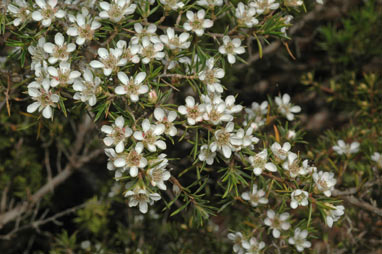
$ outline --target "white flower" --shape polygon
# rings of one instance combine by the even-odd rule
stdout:
[[[371,157],[372,160],[376,162],[378,167],[381,168],[382,168],[382,155],[380,153],[376,152],[375,152]]]
[[[18,26],[22,23],[26,22],[30,17],[30,12],[28,4],[24,1],[26,0],[15,0],[11,3],[13,4],[9,4],[7,9],[15,19],[13,20],[13,24],[14,26]]]
[[[244,238],[241,232],[236,232],[234,233],[229,233],[227,236],[229,240],[233,241],[234,244],[233,247],[234,252],[239,254],[243,254],[244,252],[242,244],[244,240]]]
[[[292,209],[296,209],[299,206],[307,206],[309,202],[308,200],[309,194],[309,193],[303,190],[297,189],[291,193],[291,200],[290,205]]]
[[[302,0],[284,0],[284,4],[287,6],[293,7],[297,7],[303,5],[304,3],[304,1]]]
[[[268,103],[269,102],[265,101],[260,104],[256,103],[258,102],[253,102],[251,106],[251,108],[245,108],[245,113],[246,111],[248,120],[244,122],[246,126],[249,122],[251,127],[255,130],[264,125],[265,123],[264,114],[265,116],[268,112]]]
[[[28,113],[32,113],[36,111],[38,109],[39,112],[43,111],[42,112],[43,117],[48,119],[53,117],[53,113],[52,109],[59,100],[59,95],[51,92],[50,89],[50,83],[48,79],[44,79],[41,84],[35,81],[29,84],[28,87],[28,93],[31,98],[36,101],[29,105],[28,104],[27,111]]]
[[[82,12],[83,13],[78,13],[76,17],[73,16],[72,21],[75,24],[67,29],[67,34],[71,36],[76,37],[76,44],[80,45],[84,45],[85,41],[90,41],[93,39],[95,30],[96,30],[101,27],[101,23],[98,22],[98,21],[91,18],[87,9],[83,7]]]
[[[66,62],[60,62],[59,67],[60,68],[58,68],[51,66],[48,67],[48,72],[51,76],[52,78],[51,83],[51,87],[55,87],[59,85],[64,86],[68,84],[73,84],[74,80],[81,76],[81,73],[78,71],[71,71],[71,68],[70,63]]]
[[[251,7],[249,7],[241,2],[239,2],[235,12],[235,17],[237,18],[239,26],[240,25],[242,25],[250,28],[259,23],[259,21],[254,17],[256,14],[256,9]]]
[[[135,64],[140,62],[139,53],[140,51],[141,53],[141,45],[137,44],[129,45],[127,47],[127,42],[123,40],[119,40],[116,45],[117,45],[117,48],[122,49],[122,54],[121,58],[125,59],[129,62],[135,63]]]
[[[325,219],[326,223],[330,228],[332,227],[334,222],[338,221],[340,217],[344,214],[344,206],[340,205],[341,206],[334,206],[332,210],[328,210],[326,211],[326,215]]]
[[[212,8],[216,6],[222,6],[223,4],[223,0],[199,0],[195,3],[201,6],[205,6],[211,8]]]
[[[162,140],[159,139],[161,134],[163,134],[165,130],[165,126],[163,124],[159,124],[155,125],[150,123],[149,119],[144,119],[142,123],[142,131],[135,131],[134,134],[134,138],[139,141],[142,141],[138,143],[138,144],[142,142],[145,147],[150,151],[153,152],[157,151],[157,147],[158,148],[162,150],[166,149],[166,143]]]
[[[136,75],[134,79],[132,77],[130,78],[123,72],[118,72],[118,79],[121,81],[122,85],[117,86],[115,89],[115,93],[119,95],[125,95],[129,96],[130,100],[133,102],[137,102],[139,99],[139,95],[147,93],[149,89],[147,85],[142,85],[142,83],[146,77],[146,73],[145,72],[141,72]]]
[[[261,189],[259,190],[257,190],[257,185],[253,183],[252,192],[243,192],[241,196],[244,200],[249,201],[252,207],[256,207],[260,204],[266,204],[268,203],[268,199],[265,196],[265,191]]]
[[[323,0],[317,0],[315,1],[319,4],[324,4]]]
[[[161,199],[160,195],[157,193],[149,193],[145,188],[137,187],[136,187],[132,190],[130,190],[125,193],[125,197],[127,197],[129,201],[128,202],[129,207],[134,207],[138,205],[139,205],[139,209],[141,213],[147,213],[148,209],[148,204],[152,205],[155,201],[157,201]]]
[[[105,19],[109,19],[114,22],[118,22],[121,21],[124,16],[129,15],[134,13],[136,8],[136,4],[132,4],[130,0],[114,0],[110,3],[106,2],[102,2],[101,1],[100,6],[102,10],[99,14],[100,17]]]
[[[130,41],[133,44],[138,44],[141,40],[143,37],[147,37],[149,39],[154,38],[152,37],[156,38],[157,41],[158,39],[158,37],[156,33],[157,27],[155,24],[150,24],[146,27],[143,27],[142,24],[138,23],[135,23],[134,25],[134,29],[136,33],[136,35],[131,38]]]
[[[122,153],[124,154],[119,155],[119,157],[114,160],[113,165],[116,167],[123,168],[123,171],[128,170],[129,170],[129,172],[130,176],[135,177],[139,174],[138,173],[139,168],[144,169],[147,165],[147,159],[143,156],[142,152],[144,148],[142,143],[137,143],[137,144],[134,149],[132,149],[128,152]]]
[[[125,149],[125,143],[126,139],[132,135],[132,131],[129,127],[125,126],[125,122],[124,117],[120,116],[115,119],[115,124],[111,125],[112,126],[107,125],[103,125],[101,129],[101,131],[107,134],[107,135],[103,140],[106,146],[108,146],[115,145],[115,149],[117,153],[122,153]]]
[[[41,66],[45,61],[48,57],[49,55],[45,52],[44,47],[44,46],[46,42],[45,37],[40,37],[36,46],[30,46],[28,47],[28,51],[32,57],[31,70],[35,70],[37,65]]]
[[[242,245],[243,247],[246,251],[245,253],[248,254],[260,254],[262,249],[265,247],[265,243],[263,241],[259,242],[258,242],[256,238],[252,237],[249,241],[243,241]]]
[[[122,66],[126,65],[127,61],[127,59],[123,58],[121,58],[123,51],[119,48],[114,48],[116,49],[111,48],[108,50],[104,48],[99,48],[98,50],[98,54],[100,58],[100,61],[96,60],[92,60],[89,65],[93,68],[102,68],[105,76],[109,76],[112,72],[117,70],[118,66]]]
[[[269,12],[271,10],[275,10],[279,8],[279,3],[275,2],[275,0],[254,0],[248,4],[257,10],[255,11],[259,14],[261,14]]]
[[[275,101],[278,106],[278,111],[283,115],[290,121],[294,120],[294,114],[292,113],[298,113],[301,111],[301,107],[296,105],[296,106],[290,103],[290,96],[287,94],[282,95],[284,96],[279,96],[275,97]]]
[[[213,142],[210,145],[210,149],[213,153],[214,151],[219,150],[223,154],[226,159],[230,158],[234,149],[234,146],[240,146],[241,144],[241,140],[234,137],[234,134],[232,133],[234,129],[234,123],[232,122],[228,122],[225,128],[217,130],[215,133]]]
[[[224,36],[223,39],[223,45],[219,47],[219,52],[224,55],[227,55],[228,62],[233,65],[236,61],[235,55],[246,53],[244,47],[241,46],[241,40],[238,38],[231,39],[229,36]]]
[[[214,162],[214,160],[216,156],[216,152],[211,152],[208,146],[208,145],[205,144],[201,146],[199,155],[198,156],[198,157],[200,161],[204,161],[207,163],[205,164],[212,165]]]
[[[62,10],[56,7],[58,0],[48,0],[47,3],[43,0],[35,0],[36,4],[40,7],[40,10],[37,10],[32,13],[32,19],[36,21],[41,21],[42,19],[42,25],[46,27],[50,26],[52,22],[55,18],[62,18],[64,17],[66,13]]]
[[[187,40],[189,39],[190,35],[189,33],[184,32],[179,35],[175,34],[175,33],[174,29],[170,27],[166,29],[167,34],[161,35],[160,34],[160,39],[168,48],[172,50],[179,49],[187,49],[190,47],[191,43],[191,42]]]
[[[167,188],[163,181],[168,181],[171,176],[170,172],[165,168],[168,166],[168,161],[166,158],[166,154],[160,154],[157,159],[152,160],[149,164],[151,168],[148,170],[148,174],[150,178],[150,181],[153,186],[157,186],[162,190],[166,190]]]
[[[184,7],[184,3],[182,1],[176,0],[160,0],[160,3],[163,4],[166,10],[176,10],[180,9]]]
[[[308,241],[306,239],[308,235],[308,231],[306,230],[301,230],[300,228],[296,228],[294,232],[294,236],[288,239],[288,243],[294,245],[295,245],[296,248],[298,252],[302,252],[304,249],[305,248],[309,248],[311,247],[311,243]]]
[[[238,130],[237,131],[235,135],[236,138],[241,140],[241,144],[240,148],[247,147],[253,147],[253,143],[254,144],[258,143],[259,139],[256,137],[252,136],[253,130],[253,128],[249,127],[245,132],[245,130],[241,128]]]
[[[285,142],[281,148],[281,145],[278,143],[276,142],[272,144],[271,148],[272,152],[276,158],[283,161],[284,160],[287,158],[289,151],[291,148],[291,146],[289,142]]]
[[[142,61],[142,63],[147,64],[155,59],[157,60],[161,60],[165,57],[165,53],[163,51],[164,46],[159,39],[160,38],[154,37],[150,37],[152,38],[147,37],[143,37],[142,40],[142,45],[140,53]]]
[[[359,150],[360,143],[358,142],[353,142],[350,144],[345,143],[343,140],[338,140],[336,145],[332,147],[334,151],[335,151],[340,155],[344,154],[347,156],[349,156],[358,152]]]
[[[288,140],[292,140],[296,138],[296,132],[293,130],[288,130],[286,137]]]
[[[289,152],[287,158],[287,159],[282,165],[282,166],[284,169],[284,170],[288,171],[290,177],[294,178],[298,176],[299,175],[304,175],[305,172],[303,168],[301,166],[300,168],[299,162],[300,162],[298,157],[297,154],[293,153],[294,152]]]
[[[156,108],[154,111],[154,116],[158,123],[163,124],[165,127],[165,131],[164,133],[170,136],[174,136],[177,134],[177,130],[173,123],[175,120],[177,116],[177,113],[174,111],[169,111],[167,114],[163,109],[159,108]]]
[[[184,27],[185,30],[195,32],[197,36],[202,36],[204,33],[204,29],[213,27],[213,21],[209,19],[205,19],[205,10],[202,9],[197,12],[197,14],[191,11],[187,11],[186,14],[188,21],[184,23],[183,27]]]
[[[203,114],[205,110],[205,105],[203,104],[200,105],[195,103],[195,99],[193,97],[189,96],[185,98],[186,104],[185,106],[182,105],[178,107],[178,112],[183,115],[187,115],[187,121],[189,125],[194,125],[198,122],[202,121],[203,119]]]
[[[96,104],[97,100],[96,96],[101,80],[99,77],[94,77],[92,73],[89,69],[86,69],[83,73],[83,78],[85,79],[77,79],[74,81],[73,88],[76,92],[73,97],[76,100],[80,100],[83,102],[89,101],[88,102],[90,106],[94,106]]]
[[[220,79],[224,78],[225,73],[223,69],[221,68],[214,68],[215,60],[214,58],[211,58],[206,61],[206,68],[198,74],[199,79],[207,86],[207,90],[212,93],[223,93],[223,87],[220,83]]]
[[[286,212],[279,215],[280,214],[276,214],[273,210],[268,210],[267,213],[267,218],[264,219],[264,224],[268,226],[272,229],[272,234],[274,238],[279,238],[280,236],[280,231],[283,230],[288,230],[290,227],[290,223],[287,221],[289,217],[289,213]]]
[[[330,172],[331,173],[327,172],[320,171],[317,173],[313,173],[313,179],[315,183],[315,190],[321,192],[323,192],[326,197],[330,197],[331,195],[331,191],[334,190],[334,187],[336,183],[336,179],[334,177],[334,173]]]
[[[304,160],[301,167],[300,168],[299,174],[302,175],[310,174],[316,172],[317,170],[318,169],[314,166],[310,166],[309,163],[309,162],[306,158],[306,160]]]
[[[272,172],[277,172],[277,168],[276,165],[270,162],[268,162],[268,154],[267,149],[265,149],[253,156],[250,156],[248,159],[250,163],[253,168],[253,173],[258,176],[259,175],[266,169]]]
[[[226,109],[226,113],[231,114],[233,114],[238,113],[242,111],[243,107],[242,105],[235,105],[235,97],[232,95],[230,95],[226,97],[225,102]]]
[[[73,43],[65,43],[65,39],[63,35],[61,33],[57,33],[54,38],[55,44],[48,42],[44,44],[44,51],[50,55],[49,60],[48,58],[49,63],[53,64],[57,62],[58,61],[67,61],[69,58],[69,53],[73,52],[76,48],[76,45]]]
[[[216,105],[217,104],[206,104],[205,107],[205,112],[203,115],[203,119],[210,122],[214,125],[218,125],[219,124],[223,121],[224,122],[229,122],[233,120],[233,116],[229,114],[226,113],[226,106],[224,102],[221,103]]]
[[[287,35],[287,30],[289,27],[294,17],[292,15],[288,15],[282,18],[284,22],[285,26],[283,26],[280,30],[286,37]]]
[[[108,158],[107,167],[108,170],[113,171],[114,169],[115,173],[115,180],[118,181],[119,181],[120,177],[122,177],[123,172],[126,170],[126,166],[125,168],[119,168],[115,166],[114,165],[115,160],[116,160],[123,157],[125,155],[123,154],[117,154],[113,148],[106,148],[104,151]]]

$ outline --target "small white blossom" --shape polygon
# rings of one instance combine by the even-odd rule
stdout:
[[[235,17],[237,18],[238,22],[238,24],[250,28],[258,24],[260,22],[254,17],[256,14],[256,9],[251,7],[249,7],[241,2],[239,2],[235,12]]]
[[[275,101],[278,107],[278,111],[283,115],[290,121],[294,120],[294,113],[298,113],[301,111],[301,107],[290,103],[290,98],[289,94],[284,94],[283,96],[279,96],[275,97]]]
[[[326,223],[330,228],[332,227],[334,222],[338,221],[340,217],[344,214],[344,206],[341,205],[333,207],[334,209],[326,211],[326,215],[325,219]]]
[[[293,7],[297,7],[303,5],[304,3],[304,1],[302,0],[284,0],[284,4],[287,6]]]
[[[251,108],[245,108],[245,111],[247,115],[248,120],[244,122],[245,125],[250,124],[251,127],[255,130],[264,125],[265,123],[264,114],[265,116],[268,112],[268,103],[269,102],[265,101],[260,104],[259,105],[256,101],[251,104]]]
[[[243,46],[241,46],[241,40],[238,38],[231,39],[229,36],[224,36],[223,39],[223,45],[219,47],[219,52],[224,55],[227,55],[228,62],[233,65],[236,61],[236,57],[234,56],[245,53],[245,50]]]
[[[151,168],[148,170],[148,174],[150,178],[150,181],[153,186],[157,186],[162,190],[166,190],[167,188],[163,181],[168,181],[171,176],[170,172],[165,168],[168,166],[168,161],[166,158],[166,154],[160,154],[157,159],[152,160],[149,164],[154,166],[148,166]]]
[[[287,159],[288,154],[290,149],[291,149],[291,146],[289,142],[285,142],[281,148],[281,145],[277,142],[276,142],[272,144],[271,148],[272,152],[276,158],[283,161],[283,160]]]
[[[295,246],[298,252],[302,252],[305,248],[309,248],[311,247],[311,243],[308,241],[306,239],[308,235],[308,231],[306,230],[301,230],[300,228],[296,228],[294,232],[294,236],[288,239],[288,243]]]
[[[46,41],[45,37],[40,37],[36,46],[32,46],[32,45],[28,47],[28,51],[32,57],[31,70],[35,70],[37,66],[41,66],[46,59],[48,59],[49,55],[45,52],[44,47]]]
[[[303,190],[297,189],[291,193],[291,200],[290,205],[292,209],[296,209],[299,206],[307,206],[309,202],[308,200],[309,194],[309,193]]]
[[[296,138],[296,132],[293,130],[288,130],[286,137],[288,140],[292,140]]]
[[[164,46],[161,42],[158,37],[150,37],[152,38],[147,37],[143,37],[142,40],[141,49],[140,54],[142,63],[147,64],[155,59],[157,60],[161,60],[165,57],[165,53],[163,51]]]
[[[157,42],[158,41],[158,37],[156,33],[157,27],[155,24],[150,24],[146,27],[143,27],[140,23],[135,23],[134,25],[134,29],[136,33],[130,40],[131,43],[133,44],[137,44],[145,37],[147,37],[148,39],[155,38]]]
[[[143,155],[142,153],[144,148],[142,143],[137,143],[137,144],[134,149],[132,149],[128,152],[122,153],[119,157],[114,160],[113,165],[116,167],[123,168],[123,170],[121,171],[129,170],[129,172],[130,176],[135,177],[139,174],[138,173],[139,168],[144,169],[147,165],[147,160]]]
[[[206,6],[204,7],[212,8],[216,6],[222,6],[223,4],[223,0],[199,0],[195,3],[201,6]]]
[[[121,57],[122,59],[126,59],[128,62],[135,63],[135,64],[140,62],[140,59],[138,54],[141,52],[141,45],[137,44],[129,45],[127,47],[127,42],[123,40],[119,40],[116,45],[118,46],[116,47],[122,50],[122,54]]]
[[[382,155],[380,153],[376,152],[375,152],[371,157],[372,160],[376,162],[378,167],[381,168],[382,168]]]
[[[217,150],[219,150],[223,154],[226,159],[230,158],[232,154],[232,151],[234,151],[234,146],[240,146],[241,144],[241,140],[234,137],[234,134],[232,133],[234,129],[234,123],[232,122],[228,122],[225,128],[217,130],[215,133],[213,142],[210,145],[210,149],[213,153]]]
[[[320,4],[324,4],[323,0],[316,0],[316,3]]]
[[[300,161],[297,155],[298,154],[292,153],[294,152],[289,152],[287,156],[287,160],[282,164],[282,166],[284,169],[284,170],[288,171],[289,176],[293,178],[297,177],[299,175],[303,175],[305,174],[305,170],[299,164]]]
[[[70,26],[67,30],[67,34],[71,36],[76,37],[76,44],[81,45],[83,45],[86,41],[90,41],[93,39],[95,30],[96,30],[101,27],[101,23],[98,22],[98,21],[91,18],[87,9],[83,8],[81,13],[79,13],[75,16],[71,16],[71,20],[74,25]]]
[[[129,15],[134,13],[136,8],[136,4],[132,4],[130,0],[112,0],[112,2],[111,3],[105,2],[104,1],[100,3],[100,6],[102,10],[99,14],[100,17],[105,19],[109,19],[114,22],[118,22],[121,21],[124,16]]]
[[[224,102],[222,102],[218,104],[206,104],[205,107],[205,112],[203,115],[203,119],[210,122],[214,125],[218,125],[219,124],[223,121],[224,122],[229,122],[233,120],[233,116],[229,114],[226,113],[226,106]]]
[[[46,27],[50,26],[52,22],[55,18],[62,18],[64,17],[66,13],[62,10],[56,7],[58,0],[48,0],[47,2],[44,0],[35,0],[36,4],[38,5],[40,9],[33,12],[32,15],[32,19],[36,21],[41,21],[42,19],[42,25]]]
[[[186,104],[185,106],[182,105],[178,107],[178,112],[183,115],[187,115],[187,121],[189,125],[194,125],[198,122],[202,121],[203,119],[203,114],[205,110],[205,106],[202,104],[196,104],[194,98],[190,96],[189,96],[185,98]]]
[[[317,173],[313,173],[313,179],[315,183],[315,187],[316,191],[323,192],[326,197],[330,197],[331,195],[331,191],[333,191],[336,183],[336,179],[334,177],[334,173],[330,172],[331,173],[327,172],[320,171]]]
[[[162,150],[166,149],[166,143],[162,140],[159,139],[161,134],[163,134],[165,130],[165,126],[162,124],[150,124],[150,122],[148,119],[144,119],[142,123],[142,131],[135,131],[134,134],[134,138],[139,141],[142,141],[138,143],[138,144],[142,142],[145,147],[150,151],[153,152],[157,151],[157,147],[158,148]]]
[[[175,10],[173,11],[180,9],[184,7],[184,2],[183,4],[182,0],[160,0],[160,3],[164,5],[165,10]]]
[[[310,166],[309,163],[309,162],[306,158],[306,160],[304,160],[301,167],[300,168],[299,174],[302,175],[310,174],[316,172],[317,170],[318,169],[314,166]]]
[[[190,47],[191,43],[191,42],[187,40],[189,39],[190,35],[189,33],[184,32],[179,35],[175,34],[175,33],[174,29],[170,27],[171,28],[167,28],[166,33],[168,34],[160,35],[160,39],[168,48],[172,50],[179,49],[187,49]]]
[[[97,100],[96,96],[101,80],[99,77],[94,77],[92,73],[89,69],[86,69],[83,73],[83,79],[77,79],[74,81],[73,88],[76,92],[73,97],[76,100],[80,100],[83,102],[88,102],[90,106],[94,106],[96,104]]]
[[[266,169],[272,172],[277,172],[277,169],[276,165],[270,162],[268,162],[268,154],[267,149],[265,149],[260,152],[254,155],[255,156],[250,156],[248,159],[250,163],[253,168],[253,173],[258,176],[259,175]]]
[[[230,95],[226,97],[224,102],[225,102],[226,109],[226,113],[231,114],[233,114],[238,113],[242,111],[243,107],[244,106],[235,104],[235,97],[232,95]]]
[[[272,229],[272,234],[274,238],[279,238],[280,236],[280,231],[283,230],[287,230],[290,228],[290,224],[288,221],[289,217],[289,213],[286,212],[279,215],[280,214],[276,214],[273,210],[268,210],[267,213],[267,218],[264,219],[264,224],[268,226]]]
[[[170,136],[174,136],[177,134],[177,130],[173,123],[175,120],[177,116],[177,113],[174,111],[170,111],[166,112],[166,111],[160,108],[156,108],[154,111],[154,116],[158,123],[163,124],[165,127],[165,131],[164,133]]]
[[[136,187],[132,190],[130,190],[126,192],[124,196],[128,198],[128,203],[129,207],[134,207],[138,205],[139,205],[139,209],[141,213],[147,213],[148,209],[148,204],[152,205],[155,201],[157,201],[161,199],[160,195],[157,193],[150,193],[144,188],[138,187]]]
[[[293,20],[294,17],[291,15],[286,15],[288,16],[283,17],[283,19],[285,26],[283,26],[280,30],[286,37],[287,35],[287,30],[290,25],[292,20]]]
[[[58,68],[51,66],[48,67],[48,72],[51,76],[52,78],[51,83],[51,87],[55,87],[59,85],[64,86],[68,84],[73,84],[74,80],[81,76],[81,73],[78,71],[72,71],[71,68],[70,63],[66,62],[60,62],[59,67],[60,68]]]
[[[122,153],[125,149],[125,145],[126,139],[132,135],[132,130],[127,126],[125,126],[125,122],[124,117],[120,116],[115,119],[115,123],[111,126],[107,125],[103,125],[101,129],[101,131],[105,133],[107,135],[103,140],[106,146],[110,146],[114,145],[117,153]]]
[[[242,254],[244,253],[244,250],[242,244],[244,240],[244,238],[241,232],[237,232],[233,233],[229,233],[227,236],[229,240],[233,241],[234,245],[233,246],[233,250],[235,253]]]
[[[237,131],[235,135],[236,138],[241,140],[241,144],[240,148],[250,147],[251,149],[253,146],[253,144],[255,144],[259,142],[259,140],[258,138],[253,136],[253,128],[249,127],[245,132],[245,130],[241,128],[238,130]]]
[[[263,241],[259,242],[258,242],[256,238],[252,237],[249,241],[243,241],[242,245],[245,250],[246,250],[245,254],[260,254],[262,249],[265,248],[265,244]]]
[[[279,3],[275,2],[275,0],[254,0],[248,4],[257,10],[255,11],[259,14],[265,14],[271,10],[275,10],[279,8]]]
[[[209,148],[208,145],[205,144],[201,146],[199,155],[198,156],[199,160],[201,161],[205,161],[207,163],[205,164],[212,165],[214,162],[214,160],[216,156],[216,152],[212,152]]]
[[[186,14],[188,21],[184,23],[183,27],[184,27],[185,30],[195,32],[197,36],[202,36],[204,33],[204,29],[213,27],[213,21],[209,19],[205,19],[205,10],[201,9],[195,15],[195,13],[191,11],[187,11]]]
[[[49,80],[45,79],[46,80],[43,80],[41,84],[35,81],[29,84],[28,87],[28,93],[31,98],[36,101],[29,105],[28,104],[27,111],[28,113],[32,113],[36,111],[38,109],[39,112],[43,111],[42,112],[43,117],[48,119],[53,117],[53,112],[52,107],[55,107],[56,103],[58,103],[59,99],[59,95],[54,93],[50,90],[50,84]]]
[[[343,140],[338,140],[336,145],[332,147],[334,151],[335,151],[340,155],[344,154],[347,156],[349,156],[358,152],[359,150],[360,143],[358,142],[353,142],[350,144],[345,143]]]
[[[30,17],[30,10],[28,5],[26,1],[24,0],[15,0],[11,3],[13,4],[9,4],[7,9],[10,14],[16,18],[13,20],[13,24],[14,26],[18,26],[22,23],[26,22]]]
[[[149,89],[147,85],[142,85],[142,83],[146,77],[146,73],[145,72],[141,72],[136,75],[135,78],[130,77],[130,78],[123,72],[118,72],[118,79],[121,81],[122,85],[117,86],[115,89],[115,93],[119,95],[125,95],[129,96],[130,100],[133,102],[137,102],[139,99],[139,95],[147,93]]]
[[[50,64],[54,64],[58,61],[67,61],[69,58],[69,54],[75,50],[77,46],[73,43],[65,43],[65,39],[63,35],[61,33],[57,33],[54,38],[55,44],[48,42],[44,44],[44,51],[49,54],[50,54],[50,56],[48,60]]]
[[[260,204],[266,204],[268,203],[268,199],[265,196],[265,191],[261,189],[259,190],[257,189],[257,185],[253,183],[252,192],[243,192],[241,196],[244,200],[249,201],[252,207],[256,207]]]
[[[93,68],[99,68],[103,69],[103,72],[105,76],[110,76],[110,74],[118,69],[118,66],[122,66],[126,65],[127,61],[127,59],[123,58],[121,58],[123,51],[123,50],[119,48],[115,48],[115,49],[111,48],[108,50],[104,48],[99,48],[98,51],[99,61],[97,60],[92,60],[89,65]]]

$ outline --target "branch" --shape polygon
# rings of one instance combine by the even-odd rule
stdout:
[[[0,229],[7,223],[16,219],[31,208],[53,189],[59,185],[72,175],[73,171],[92,159],[96,157],[103,152],[103,149],[99,149],[92,152],[86,155],[80,157],[78,156],[84,143],[84,138],[86,133],[93,127],[90,118],[86,117],[83,122],[79,126],[77,132],[76,139],[68,159],[69,161],[65,168],[59,173],[44,185],[27,200],[8,211],[4,213],[0,214]]]

